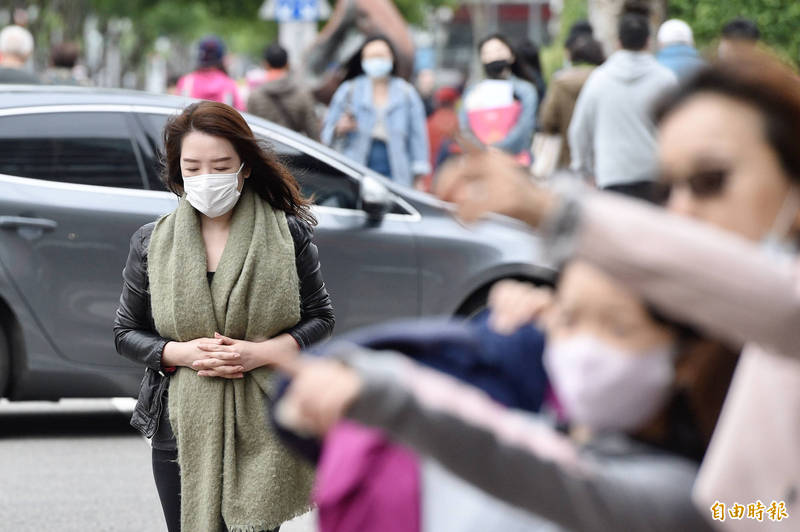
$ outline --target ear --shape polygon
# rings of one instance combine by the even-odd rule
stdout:
[[[245,165],[241,173],[242,177],[245,179],[249,178],[251,174],[251,169],[245,162]]]

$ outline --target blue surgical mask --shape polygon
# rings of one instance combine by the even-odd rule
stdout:
[[[391,59],[383,58],[371,58],[367,59],[363,59],[361,64],[364,71],[369,78],[382,78],[387,76],[391,73],[393,66],[393,62]]]

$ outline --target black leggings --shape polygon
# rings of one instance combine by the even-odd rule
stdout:
[[[177,461],[177,451],[167,451],[152,448],[152,465],[154,478],[167,526],[169,532],[180,532],[180,470]]]
[[[153,473],[167,526],[169,532],[180,532],[180,511],[181,501],[180,478],[180,470],[177,460],[177,451],[167,451],[152,448],[152,461]],[[271,532],[279,532],[279,527]]]

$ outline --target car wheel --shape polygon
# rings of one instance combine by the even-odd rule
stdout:
[[[488,286],[481,289],[470,296],[465,303],[463,303],[456,313],[456,316],[466,320],[470,320],[488,308],[488,295],[491,286]]]
[[[8,340],[4,329],[2,325],[0,325],[0,397],[4,397],[7,391],[10,371],[10,352]]]

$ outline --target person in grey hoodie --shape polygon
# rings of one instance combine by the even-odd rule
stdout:
[[[268,68],[267,81],[252,91],[247,103],[247,110],[251,113],[303,134],[315,140],[320,140],[320,122],[315,112],[315,102],[311,93],[299,85],[289,71],[288,56],[287,51],[276,42],[267,47],[264,53],[264,59]]]
[[[646,17],[637,13],[626,13],[621,17],[618,28],[621,49],[611,55],[604,64],[593,71],[579,95],[568,133],[571,155],[571,168],[592,179],[599,188],[645,196],[657,177],[655,128],[651,115],[652,108],[660,96],[677,85],[677,79],[673,72],[658,63],[652,54],[647,51],[650,35],[649,23]]]

